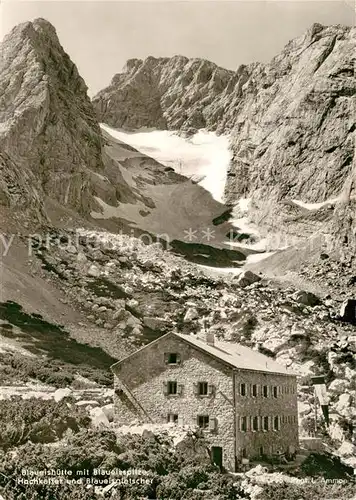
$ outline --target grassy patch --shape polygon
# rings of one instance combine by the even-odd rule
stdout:
[[[27,358],[22,364],[18,359],[7,364],[9,370],[9,366],[25,375],[34,377],[48,383],[55,383],[50,381],[55,371],[63,371],[59,378],[63,379],[62,374],[68,372],[68,377],[64,374],[64,380],[72,378],[74,373],[86,374],[93,379],[106,379],[106,373],[110,374],[109,367],[117,360],[100,348],[82,344],[71,338],[69,334],[62,326],[50,323],[41,318],[40,315],[29,314],[24,311],[20,305],[14,302],[9,301],[0,303],[0,319],[8,323],[0,329],[0,335],[17,340],[27,350],[41,357],[40,365],[31,358]],[[49,359],[49,366],[42,360]],[[5,363],[7,358],[14,359],[6,355]],[[9,325],[16,328],[9,329]]]
[[[95,368],[85,364],[79,365],[66,364],[58,360],[41,357],[31,357],[22,355],[18,353],[0,353],[0,385],[18,384],[20,382],[26,383],[33,379],[38,380],[43,383],[59,388],[68,386],[75,380],[77,373],[101,385],[108,386],[112,386],[113,382],[113,378],[110,370],[106,367],[101,369]]]
[[[240,267],[245,260],[245,255],[241,252],[234,250],[216,248],[211,246],[199,243],[188,243],[178,240],[173,240],[170,245],[174,252],[185,257],[188,261],[213,267]]]
[[[103,277],[99,277],[101,278],[96,278],[92,280],[88,283],[88,289],[93,292],[96,296],[101,297],[108,297],[114,299],[125,299],[130,297],[122,288],[111,281]]]
[[[21,399],[0,401],[0,449],[7,450],[30,441],[34,443],[49,443],[54,442],[61,438],[66,431],[70,429],[74,432],[79,432],[80,429],[88,427],[90,423],[90,419],[85,411],[72,403],[69,408],[64,401],[57,403],[52,400],[42,400],[33,398],[26,400]]]

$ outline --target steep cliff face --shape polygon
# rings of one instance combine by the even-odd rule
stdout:
[[[233,157],[225,192],[227,201],[232,202],[241,196],[252,197],[252,217],[260,224],[277,231],[281,228],[298,237],[305,237],[317,232],[331,235],[336,249],[348,242],[353,222],[345,223],[346,213],[352,220],[353,214],[346,202],[339,208],[338,199],[350,183],[354,152],[356,80],[354,76],[355,50],[355,29],[338,26],[324,27],[316,24],[302,37],[289,43],[281,54],[274,58],[269,65],[257,68],[247,81],[242,100],[236,106],[237,112],[233,128]],[[285,203],[295,199],[310,203],[319,203],[329,200],[334,201],[329,209],[324,206],[311,211],[306,211],[299,207],[291,207]],[[333,215],[332,208],[336,202],[338,208]]]
[[[19,224],[23,227],[29,227],[29,221],[45,222],[47,219],[43,205],[43,201],[39,193],[40,189],[39,184],[32,172],[20,168],[5,152],[0,150],[0,222],[2,230],[10,229],[12,223]]]
[[[133,129],[143,127],[152,127],[162,129],[185,130],[216,127],[219,118],[216,114],[220,109],[217,103],[223,90],[233,77],[234,73],[219,67],[213,63],[199,59],[191,59],[181,56],[177,56],[170,58],[159,58],[149,57],[145,60],[133,59],[128,61],[123,73],[114,76],[110,86],[102,91],[92,100],[100,121],[117,128],[124,128]]]
[[[55,200],[84,214],[88,213],[91,205],[89,179],[90,170],[99,171],[103,169],[101,154],[101,134],[92,105],[87,95],[87,88],[76,67],[62,48],[52,25],[43,19],[32,21],[16,26],[1,44],[0,75],[0,146],[22,173],[23,178],[29,177],[28,190],[35,186],[37,191],[43,195],[48,195]]]
[[[306,202],[320,202],[339,195],[346,179],[351,171],[354,152],[353,139],[355,120],[353,97],[356,92],[356,82],[354,77],[355,31],[345,27],[335,26],[325,28],[315,24],[304,36],[289,43],[282,52],[267,65],[260,65],[249,73],[240,100],[231,105],[220,128],[232,121],[234,129],[233,149],[234,157],[225,194],[230,202],[240,196],[252,194],[256,199],[301,199]]]
[[[333,236],[333,248],[340,253],[340,257],[346,261],[355,263],[356,247],[356,162],[354,157],[353,163],[353,167],[350,174],[346,180],[344,186],[342,193],[335,208],[331,232]]]
[[[110,86],[99,93],[93,102],[100,120],[113,126],[135,128],[142,126],[173,129],[183,131],[205,127],[221,133],[230,132],[233,157],[227,177],[225,195],[227,203],[235,204],[240,197],[252,198],[252,210],[256,221],[267,226],[279,224],[301,216],[300,208],[284,204],[293,199],[316,203],[339,197],[350,180],[354,153],[355,109],[356,78],[354,73],[355,55],[355,29],[339,25],[327,27],[315,23],[303,36],[290,42],[269,64],[255,63],[239,67],[236,72],[226,71],[204,60],[191,60],[181,57],[129,61],[125,72],[114,77]],[[326,217],[319,217],[321,224],[330,219],[330,212],[324,210]]]

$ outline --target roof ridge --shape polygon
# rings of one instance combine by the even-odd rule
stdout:
[[[257,367],[249,366],[241,366],[241,359],[238,360],[228,359],[229,356],[243,357],[243,353],[234,352],[234,349],[230,352],[223,350],[219,350],[218,346],[206,344],[203,340],[190,333],[191,334],[184,334],[172,331],[165,334],[151,342],[143,346],[134,352],[118,361],[111,366],[111,370],[128,360],[134,356],[138,355],[147,348],[160,342],[162,338],[166,338],[169,336],[173,336],[186,342],[195,348],[216,359],[222,363],[231,367],[236,370],[251,371],[297,377],[297,373],[289,372],[286,367],[274,360],[269,358],[262,353],[239,343],[234,343],[230,341],[222,340],[223,341],[217,340],[215,342],[234,347],[237,349],[240,347],[249,351],[260,358],[257,362]],[[266,362],[266,367],[260,366],[265,358]],[[270,364],[270,369],[267,365]]]
[[[219,351],[216,345],[212,346],[207,344],[202,340],[191,334],[173,333],[175,335],[191,344],[195,347],[202,350],[206,353],[218,359],[222,362],[240,370],[254,371],[259,372],[271,373],[289,376],[297,376],[297,374],[292,372],[288,372],[287,367],[270,358],[264,354],[251,348],[239,343],[235,343],[225,340],[216,340],[215,342],[237,348],[239,347],[247,350],[257,356],[262,360],[266,359],[266,365],[272,365],[270,369],[266,366],[257,368],[244,366],[238,366],[238,363],[233,363],[233,360],[224,359],[220,352],[212,352],[213,349]],[[242,356],[242,353],[234,352],[224,352],[228,356]],[[273,370],[274,367],[278,371]]]

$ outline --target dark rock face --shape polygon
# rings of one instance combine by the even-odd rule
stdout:
[[[37,181],[31,172],[21,170],[4,151],[0,151],[0,207],[13,210],[24,211],[38,210],[39,218],[42,207],[41,201],[35,188]]]
[[[76,67],[62,48],[52,25],[43,19],[38,19],[33,22],[28,22],[15,27],[1,44],[0,75],[0,147],[18,167],[24,177],[34,177],[28,185],[29,191],[34,185],[42,195],[49,195],[59,202],[84,214],[88,213],[91,204],[89,179],[88,174],[91,170],[98,171],[102,170],[101,149],[101,134],[92,105],[87,95],[87,88]]]
[[[341,320],[352,324],[356,324],[356,299],[348,299],[343,302],[343,303],[340,310],[340,314]]]
[[[247,270],[248,271],[243,271],[238,277],[237,282],[241,287],[245,287],[257,282],[261,281],[261,277],[257,275],[252,272]]]
[[[356,248],[356,166],[356,162],[354,157],[352,170],[345,180],[343,190],[339,201],[335,209],[333,221],[332,230],[334,237],[334,249],[339,250],[341,259],[350,262],[355,258]]]
[[[99,120],[115,127],[137,128],[143,126],[172,129],[183,131],[205,127],[220,133],[230,133],[233,157],[227,179],[225,194],[227,204],[234,204],[241,197],[252,198],[256,222],[262,221],[265,226],[279,227],[288,218],[300,218],[300,210],[295,214],[282,204],[286,200],[300,199],[304,202],[318,203],[339,196],[343,190],[346,201],[337,207],[335,224],[339,241],[349,238],[355,228],[353,210],[348,201],[355,190],[355,173],[353,173],[355,116],[354,107],[356,84],[354,73],[355,53],[355,28],[338,25],[326,27],[315,23],[303,36],[289,42],[282,51],[268,64],[255,63],[241,66],[234,72],[224,70],[207,61],[180,57],[139,60],[130,60],[124,73],[115,76],[110,86],[100,92],[93,101]],[[320,225],[330,224],[330,214],[325,209]]]

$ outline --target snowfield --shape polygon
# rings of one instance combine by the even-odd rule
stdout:
[[[150,131],[146,130],[132,133],[111,128],[105,124],[101,124],[101,128],[115,138],[135,148],[167,166],[171,167],[178,173],[194,179],[200,179],[199,184],[212,194],[213,198],[222,203],[227,172],[232,155],[229,149],[229,136],[201,130],[189,139],[180,136],[173,132],[157,130]]]
[[[294,199],[290,201],[299,206],[308,210],[317,210],[325,206],[330,205],[334,205],[338,202],[339,198],[334,198],[318,203],[306,203],[302,201]]]
[[[105,124],[100,124],[102,129],[113,137],[129,145],[153,158],[166,166],[171,167],[178,173],[194,179],[212,195],[214,199],[222,203],[224,199],[224,190],[228,169],[232,156],[229,146],[229,136],[201,130],[189,138],[185,138],[171,131],[153,130],[143,129],[137,132],[129,132],[112,128]],[[256,239],[256,243],[226,241],[225,245],[231,249],[235,247],[253,249],[263,253],[252,255],[246,260],[249,264],[271,256],[272,252],[266,252],[268,246],[266,239],[260,239],[260,234],[257,226],[249,222],[248,213],[251,200],[247,198],[241,198],[233,210],[230,221],[239,232],[249,234]],[[96,200],[104,207],[104,217],[111,217],[115,215],[112,211],[112,207],[105,206],[101,199]],[[225,271],[235,274],[239,272],[235,267]]]

